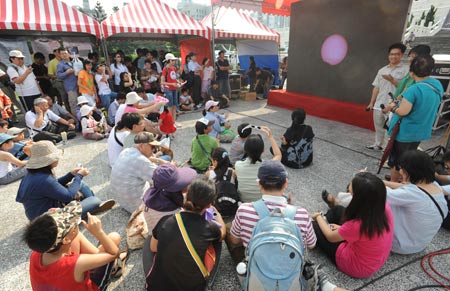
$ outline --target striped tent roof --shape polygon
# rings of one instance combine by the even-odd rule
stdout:
[[[74,8],[59,0],[0,0],[0,30],[14,30],[37,31],[62,32],[74,32],[91,34],[99,38],[101,37],[99,23],[95,20],[87,15],[80,12]]]
[[[275,41],[279,43],[280,37],[278,33],[250,16],[237,9],[228,7],[220,7],[215,9],[214,16],[214,26],[215,38],[219,39],[223,38],[238,39],[254,39]],[[212,27],[211,13],[199,22],[209,27]]]
[[[279,15],[290,16],[290,8],[292,3],[300,1],[301,0],[211,0],[212,5],[215,5],[229,7],[234,7],[240,9],[251,10],[271,14]]]
[[[109,17],[101,23],[105,39],[117,34],[130,34],[149,33],[159,35],[192,35],[210,39],[210,29],[193,19],[173,8],[163,3],[159,0],[135,0],[117,12]]]

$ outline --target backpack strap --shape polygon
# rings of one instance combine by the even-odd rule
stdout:
[[[297,211],[297,207],[293,205],[289,205],[289,203],[284,210],[284,217],[293,220],[295,219],[296,211]]]
[[[270,215],[270,212],[267,206],[262,199],[259,200],[252,203],[252,204],[256,211],[260,219],[264,218],[265,217]]]

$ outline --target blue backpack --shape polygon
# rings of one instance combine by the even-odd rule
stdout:
[[[245,290],[278,290],[280,291],[303,290],[302,273],[305,260],[304,255],[305,250],[300,229],[294,221],[297,207],[289,205],[284,209],[276,208],[270,212],[265,203],[261,200],[252,203],[260,219],[254,229],[246,251],[246,255],[248,263],[247,270],[247,276],[243,285]]]

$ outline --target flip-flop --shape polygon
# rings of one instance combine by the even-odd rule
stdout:
[[[321,196],[323,200],[328,206],[330,208],[332,208],[334,206],[332,202],[328,201],[328,196],[331,195],[327,190],[323,190],[321,194]]]
[[[127,261],[130,256],[131,251],[128,249],[121,251],[121,252],[116,260],[113,268],[111,272],[111,278],[120,278],[123,274],[125,270]],[[125,254],[125,255],[123,258],[122,255]]]

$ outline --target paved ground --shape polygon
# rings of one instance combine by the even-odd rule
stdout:
[[[343,189],[358,170],[367,167],[369,171],[375,172],[380,153],[365,149],[365,145],[373,142],[373,133],[367,130],[340,123],[307,116],[307,123],[313,126],[316,137],[314,143],[314,164],[308,168],[300,170],[289,169],[289,189],[295,193],[296,203],[311,211],[327,209],[320,197],[321,190],[326,188],[333,193]],[[391,255],[387,263],[371,278],[362,280],[351,278],[339,272],[319,250],[313,250],[309,254],[313,261],[323,264],[332,281],[345,288],[356,290],[376,290],[408,290],[415,287],[435,283],[424,274],[417,259],[427,253],[449,247],[449,231],[441,230],[424,252],[411,256]],[[0,187],[0,192],[3,202],[0,208],[0,221],[4,221],[0,233],[0,253],[2,260],[0,267],[0,291],[31,290],[28,273],[28,261],[29,251],[21,239],[24,226],[27,222],[22,205],[15,202],[19,182]],[[107,164],[106,141],[92,142],[78,137],[64,146],[64,154],[56,171],[58,177],[81,163],[92,170],[86,181],[100,198],[107,199],[110,173],[110,169]],[[255,125],[266,125],[271,127],[276,136],[280,136],[290,123],[290,111],[268,106],[262,101],[251,102],[235,101],[230,108],[230,116],[234,129],[240,122],[248,122]],[[142,270],[141,251],[133,251],[125,275],[110,286],[109,290],[122,291],[144,290],[144,275]],[[200,116],[198,112],[180,116],[179,121],[183,124],[183,128],[178,130],[173,145],[176,160],[181,162],[190,157],[190,143],[194,135],[193,125]],[[219,273],[212,290],[240,290],[230,258],[225,247]],[[128,216],[126,212],[117,207],[101,216],[105,231],[119,231],[123,236]],[[450,272],[449,255],[437,258],[433,261],[437,269],[448,275]],[[425,149],[438,144],[443,131],[436,132],[431,140],[421,144]],[[382,175],[386,174],[388,170],[383,170]]]

